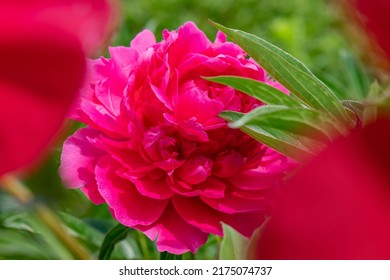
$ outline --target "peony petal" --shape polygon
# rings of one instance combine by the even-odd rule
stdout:
[[[172,200],[174,208],[183,219],[190,224],[203,231],[207,233],[215,234],[221,236],[223,235],[220,213],[214,209],[210,207],[197,197],[193,197],[191,198],[179,196],[175,196]]]
[[[244,236],[248,238],[252,236],[255,230],[261,226],[265,220],[265,211],[258,211],[254,212],[243,213],[231,214],[227,214],[221,215],[221,220],[233,228]]]
[[[274,183],[280,181],[283,176],[283,173],[276,174],[265,172],[262,168],[254,169],[242,172],[228,178],[228,181],[235,186],[243,190],[257,190],[266,189],[272,187]]]
[[[198,157],[186,160],[179,168],[175,170],[174,175],[178,177],[179,180],[191,185],[195,185],[204,182],[211,174],[212,165],[213,163],[211,159],[208,159],[202,156],[198,156]]]
[[[139,225],[150,225],[160,218],[168,204],[169,200],[157,200],[141,195],[136,188],[133,183],[116,175],[115,173],[120,167],[117,161],[108,156],[104,156],[96,165],[96,178],[99,191],[106,201],[110,208],[112,208],[115,218],[124,225],[131,227]]]
[[[259,210],[264,210],[267,208],[268,198],[267,200],[268,192],[249,192],[243,193],[243,191],[236,189],[232,186],[227,185],[229,186],[225,192],[225,196],[221,198],[213,198],[202,196],[201,197],[202,200],[211,207],[224,213],[232,214],[235,213],[240,213],[251,212]]]
[[[149,30],[145,30],[141,32],[131,41],[131,48],[137,49],[140,51],[145,51],[150,47],[156,43],[155,37],[153,33]]]
[[[117,65],[112,62],[107,62],[105,66],[101,71],[107,72],[105,74],[106,78],[96,83],[94,92],[96,97],[107,110],[111,114],[114,116],[118,116],[120,113],[120,108],[122,100],[125,95],[125,89],[127,85],[127,78],[118,65]]]
[[[191,119],[195,119],[197,122],[202,124],[211,118],[218,116],[221,111],[223,110],[224,106],[221,102],[208,98],[208,92],[200,88],[199,85],[192,82],[186,82],[180,89],[178,104],[176,111],[176,115],[177,119],[183,121]]]
[[[215,198],[221,198],[225,196],[225,191],[226,187],[224,183],[216,177],[211,176],[210,175],[205,182],[193,186],[193,188],[201,191],[200,195],[204,197]]]
[[[215,161],[213,167],[212,174],[219,177],[229,177],[233,176],[240,171],[242,167],[243,167],[245,162],[243,156],[238,152],[234,150],[232,150],[219,155],[218,156]]]
[[[164,36],[166,41],[170,42],[172,39],[173,43],[170,46],[168,51],[169,59],[169,63],[172,67],[177,68],[185,58],[185,55],[193,53],[200,53],[206,50],[211,44],[211,43],[203,32],[197,28],[197,26],[192,22],[187,22],[179,28],[177,32],[165,32]]]
[[[207,242],[208,234],[201,231],[195,227],[187,223],[175,210],[172,206],[168,206],[161,218],[149,229],[143,232],[152,240],[156,240],[157,249],[161,252],[166,251],[170,253],[179,255],[189,251],[195,254],[201,245]]]
[[[90,128],[84,128],[79,130],[65,141],[63,147],[63,152],[61,156],[61,164],[59,170],[60,175],[65,185],[71,188],[82,188],[82,190],[95,204],[103,203],[104,201],[97,189],[95,174],[95,166],[98,161],[105,153],[104,151],[96,147],[91,140],[99,137],[99,132]]]
[[[166,181],[166,176],[163,176],[157,179],[151,179],[147,177],[145,177],[140,180],[135,179],[131,179],[131,181],[136,185],[137,189],[141,194],[151,198],[158,199],[166,199],[171,197],[175,194],[169,186],[167,182]]]

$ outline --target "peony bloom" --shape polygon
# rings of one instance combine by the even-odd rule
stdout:
[[[120,223],[144,232],[150,239],[155,240],[159,250],[179,254],[189,251],[196,252],[206,241],[209,234],[223,235],[221,222],[228,224],[247,237],[264,221],[273,187],[279,184],[286,170],[294,165],[291,161],[256,141],[240,131],[229,128],[218,115],[223,110],[232,110],[246,112],[261,104],[254,99],[231,88],[206,81],[201,77],[227,74],[248,77],[269,83],[283,90],[282,86],[269,79],[263,69],[253,61],[246,58],[246,54],[235,44],[226,42],[223,34],[219,32],[213,44],[193,23],[187,22],[175,32],[163,31],[163,41],[157,43],[153,34],[147,30],[140,33],[131,43],[130,47],[113,47],[109,49],[111,59],[101,58],[90,62],[88,81],[82,91],[82,96],[70,117],[86,124],[85,128],[80,129],[64,143],[61,161],[60,173],[67,186],[81,189],[95,204],[107,203],[112,214]]]
[[[71,106],[83,81],[85,66],[85,53],[89,54],[97,50],[97,48],[107,37],[111,20],[114,11],[106,0],[75,0],[71,1],[59,0],[15,0],[0,2],[0,51],[2,58],[0,66],[0,95],[2,107],[0,111],[0,153],[2,157],[0,161],[0,175],[28,166],[40,156],[62,124],[66,114]]]
[[[380,121],[365,127],[362,131],[355,133],[344,139],[340,139],[331,145],[308,164],[286,185],[283,193],[275,205],[275,209],[253,249],[251,258],[268,259],[390,259],[390,160],[390,121]]]

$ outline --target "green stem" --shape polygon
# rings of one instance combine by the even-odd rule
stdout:
[[[142,253],[145,260],[150,260],[152,259],[150,254],[149,251],[149,250],[145,235],[142,233],[138,231],[137,232],[138,238],[140,248]]]
[[[34,212],[39,219],[69,251],[73,255],[75,259],[86,260],[92,259],[91,255],[74,237],[69,234],[58,217],[44,204],[35,202],[33,194],[29,190],[19,179],[12,175],[7,174],[0,178],[0,183],[6,191],[14,197],[17,201],[23,205],[31,205]]]

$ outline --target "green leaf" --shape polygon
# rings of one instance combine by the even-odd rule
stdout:
[[[256,80],[235,76],[219,76],[215,77],[205,77],[205,79],[211,81],[226,85],[236,89],[249,95],[267,104],[272,105],[284,105],[288,107],[302,107],[303,104],[301,103],[275,88],[269,85]]]
[[[104,239],[102,246],[101,246],[98,258],[100,260],[109,260],[114,249],[116,244],[126,238],[131,229],[121,224],[118,224],[108,232]]]
[[[313,146],[317,141],[304,141],[305,137],[300,137],[296,135],[291,134],[275,129],[267,127],[260,127],[256,125],[247,125],[240,127],[241,130],[260,142],[277,151],[282,154],[295,160],[301,162],[313,156],[313,151],[322,148],[322,147],[317,148]],[[230,121],[235,121],[239,119],[245,115],[242,113],[230,111],[225,111],[219,115],[224,119]]]
[[[301,100],[315,109],[326,112],[335,117],[336,120],[340,120],[349,126],[353,126],[353,123],[339,100],[331,90],[322,82],[316,77],[312,73],[304,64],[289,54],[279,48],[256,36],[239,30],[231,29],[219,24],[211,22],[215,27],[219,29],[239,45],[273,77],[282,84]]]
[[[9,217],[2,222],[2,226],[7,229],[12,229],[17,230],[21,232],[27,232],[36,239],[40,240],[41,245],[41,250],[47,254],[51,255],[53,259],[62,259],[66,260],[73,259],[73,255],[57,238],[50,229],[47,228],[36,215],[27,212],[25,213],[16,214]],[[16,244],[15,246],[21,246]]]
[[[369,79],[363,68],[360,64],[356,59],[350,52],[343,50],[340,55],[345,69],[344,74],[345,83],[348,85],[348,89],[347,93],[348,97],[354,100],[362,100],[365,96],[369,87]]]
[[[59,256],[52,251],[52,250],[42,238],[42,236],[36,233],[25,230],[17,229],[0,229],[0,260],[39,260],[54,259],[58,259]]]
[[[383,93],[383,89],[382,89],[377,81],[375,81],[370,87],[369,92],[365,101],[365,105],[363,113],[363,125],[365,126],[373,122],[377,119],[378,113],[378,106],[381,102],[381,98]]]
[[[230,124],[231,128],[239,128],[244,125],[255,125],[261,127],[269,127],[293,134],[304,136],[311,137],[320,141],[327,142],[332,139],[332,130],[334,125],[324,113],[323,113],[306,108],[289,108],[285,106],[271,105],[266,106],[260,106],[248,113],[238,120]]]
[[[347,111],[350,110],[349,112],[352,114],[354,114],[356,120],[359,120],[361,123],[363,119],[364,106],[364,104],[362,101],[348,100],[343,100],[342,102]]]
[[[181,260],[183,259],[183,255],[177,255],[169,253],[165,251],[160,253],[160,260]]]
[[[103,233],[94,228],[85,222],[73,216],[66,213],[62,212],[58,213],[65,225],[71,233],[71,234],[77,238],[85,245],[91,250],[94,251],[98,249],[102,243],[104,238]]]
[[[223,227],[224,233],[224,237],[222,240],[220,251],[220,260],[241,260],[246,258],[247,247],[249,240],[232,228],[224,224]]]

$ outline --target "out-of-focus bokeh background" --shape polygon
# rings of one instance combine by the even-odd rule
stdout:
[[[370,75],[358,58],[359,44],[352,43],[354,39],[346,27],[347,23],[345,14],[341,13],[336,1],[314,0],[281,0],[277,1],[263,0],[197,0],[122,0],[122,23],[112,39],[111,45],[127,45],[136,34],[146,28],[152,30],[160,41],[162,29],[176,29],[186,21],[193,21],[206,33],[210,40],[214,40],[217,30],[209,24],[208,18],[226,26],[247,31],[263,38],[278,46],[304,62],[318,77],[331,87],[341,99],[363,99],[371,81]],[[62,141],[76,129],[77,124],[69,122],[64,130],[52,152],[42,163],[40,167],[24,175],[25,182],[36,194],[37,198],[59,213],[74,235],[96,256],[99,248],[106,232],[116,224],[105,205],[95,206],[80,191],[65,189],[58,175],[59,161]],[[35,219],[26,214],[28,209],[22,208],[4,192],[0,192],[0,259],[51,259],[66,258],[66,253],[62,253],[61,245],[44,232],[37,233],[41,227]],[[125,240],[116,247],[112,258],[142,259],[147,258],[158,258],[158,254],[149,240],[139,233],[132,231]],[[218,258],[218,246],[222,240],[210,236],[209,241],[196,256],[188,255],[184,258],[213,259]]]

